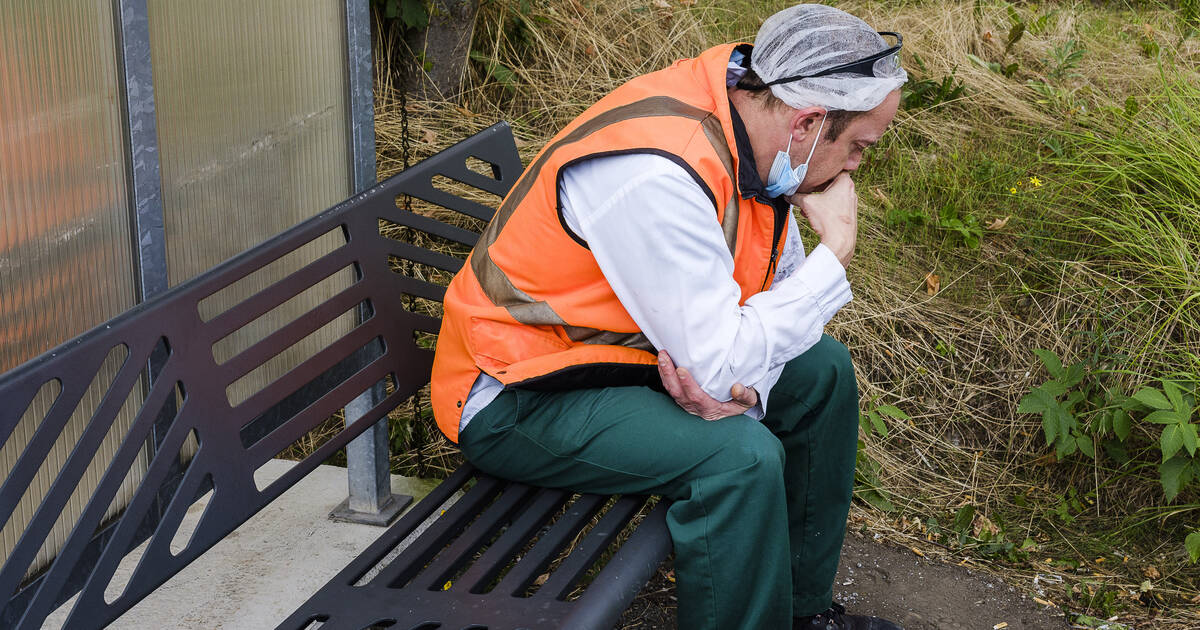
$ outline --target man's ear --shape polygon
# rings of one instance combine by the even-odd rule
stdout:
[[[827,115],[827,109],[815,106],[805,108],[793,110],[790,119],[791,128],[794,141],[802,141],[808,138],[811,134],[815,134],[820,124],[823,117]]]

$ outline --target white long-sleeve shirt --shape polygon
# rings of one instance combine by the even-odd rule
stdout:
[[[832,316],[853,297],[844,269],[831,250],[821,244],[805,257],[794,215],[788,214],[788,237],[770,289],[752,296],[739,307],[740,289],[732,276],[734,263],[710,199],[683,168],[664,157],[648,154],[629,154],[591,159],[564,169],[560,189],[563,218],[572,232],[586,242],[618,299],[654,347],[668,352],[677,366],[687,367],[703,390],[718,400],[729,401],[732,384],[739,383],[757,389],[760,403],[747,413],[760,420],[765,413],[769,393],[785,363],[815,345]],[[464,405],[460,430],[503,390],[501,382],[481,373]]]

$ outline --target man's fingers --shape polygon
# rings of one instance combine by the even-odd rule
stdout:
[[[723,403],[717,401],[705,392],[686,368],[676,367],[666,351],[660,351],[658,357],[658,368],[664,387],[679,406],[689,413],[696,415],[706,420],[716,420],[727,417],[739,415],[757,403],[757,392],[741,385],[735,385],[732,389],[733,400]]]
[[[660,351],[658,357],[658,370],[665,389],[672,397],[678,401],[683,393],[675,367],[668,354],[664,351]]]
[[[747,388],[740,384],[734,384],[731,389],[731,394],[733,401],[742,405],[748,408],[757,404],[757,392],[752,388]]]
[[[702,394],[707,398],[707,394],[699,386],[686,368],[681,367],[676,369],[678,380],[685,396],[692,400],[704,400],[698,395]]]

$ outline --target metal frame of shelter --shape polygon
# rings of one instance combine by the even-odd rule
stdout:
[[[147,0],[112,0],[118,49],[122,134],[132,200],[130,208],[136,294],[141,303],[168,290],[167,250],[161,180]],[[369,0],[345,0],[346,58],[352,183],[355,193],[369,189],[376,181],[372,59]],[[388,456],[387,421],[385,417],[347,446],[349,497],[338,518],[384,525],[412,499],[391,494]],[[346,425],[352,424],[385,397],[381,388],[370,389],[346,408]],[[174,401],[167,402],[146,446],[156,450],[162,443],[174,414]],[[142,524],[136,538],[143,540],[152,533],[168,507],[166,501],[159,499],[154,520]],[[160,375],[167,355],[161,348],[149,355],[147,375]],[[83,555],[96,561],[107,540],[103,534],[93,539]],[[71,593],[83,585],[89,571],[79,570],[62,591]],[[184,475],[181,469],[163,487],[162,495],[169,498]],[[22,604],[14,599],[8,610],[20,610]],[[32,593],[38,589],[26,588],[23,592]]]

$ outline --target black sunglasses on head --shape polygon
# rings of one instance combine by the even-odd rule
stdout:
[[[896,44],[884,50],[859,60],[835,66],[815,73],[781,78],[763,84],[763,88],[775,85],[793,82],[809,78],[813,78],[842,73],[857,74],[866,77],[876,77],[874,70],[877,61],[882,59],[897,55],[902,46],[902,36],[896,32],[878,32],[882,36],[891,36],[895,38]]]

